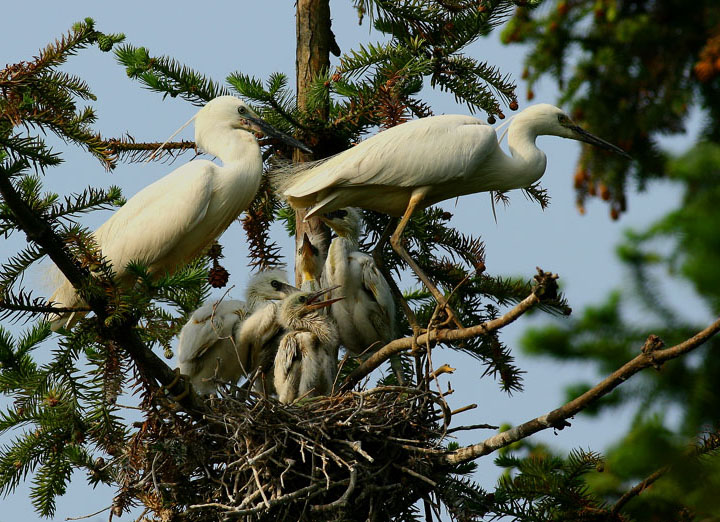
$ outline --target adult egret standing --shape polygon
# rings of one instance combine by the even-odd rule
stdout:
[[[495,130],[477,118],[463,115],[443,115],[414,120],[386,130],[329,159],[278,171],[275,183],[293,208],[309,208],[306,218],[350,206],[360,207],[402,217],[391,238],[392,247],[410,266],[441,305],[446,305],[445,299],[407,252],[400,240],[403,231],[414,211],[447,199],[483,191],[502,191],[531,186],[545,173],[546,156],[534,143],[539,135],[552,135],[582,141],[627,156],[621,149],[587,132],[577,125],[559,108],[546,104],[539,104],[527,108],[513,117],[508,130],[509,156],[501,150]]]
[[[224,300],[206,303],[195,311],[180,332],[178,347],[178,366],[180,373],[189,377],[195,391],[202,395],[209,395],[216,390],[215,375],[221,381],[234,383],[252,371],[251,354],[236,339],[242,324],[249,314],[270,300],[281,300],[298,289],[288,284],[286,274],[280,270],[267,270],[254,275],[249,282],[246,292],[246,301],[234,300]]]
[[[358,244],[362,218],[357,210],[351,208],[337,210],[319,217],[338,235],[330,245],[323,273],[323,286],[339,286],[337,293],[345,298],[331,306],[330,312],[337,324],[341,343],[350,352],[358,354],[379,343],[383,345],[395,338],[395,305],[389,285],[376,266],[372,256],[359,251]]]
[[[286,331],[280,341],[274,362],[273,377],[274,386],[281,403],[288,403],[306,394],[313,396],[326,394],[331,391],[337,371],[337,357],[339,342],[337,329],[332,319],[326,314],[322,313],[321,309],[331,305],[340,299],[318,300],[321,296],[330,292],[331,288],[314,292],[299,292],[292,294],[284,300],[280,306],[278,315],[279,321]]]
[[[130,199],[92,234],[106,259],[112,263],[118,281],[125,284],[132,280],[125,266],[131,261],[140,261],[154,274],[171,273],[203,252],[253,200],[260,184],[263,164],[260,148],[253,132],[259,132],[279,138],[292,146],[309,150],[298,141],[278,131],[263,121],[242,101],[232,96],[222,96],[209,101],[195,116],[195,140],[198,148],[222,160],[222,166],[207,160],[198,160],[187,163],[143,189]],[[56,306],[73,307],[81,305],[81,300],[70,283],[62,276],[62,283],[50,299]],[[50,316],[52,328],[68,327],[80,317],[65,314]]]

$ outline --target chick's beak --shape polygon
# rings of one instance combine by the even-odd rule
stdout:
[[[312,294],[308,295],[305,305],[306,308],[313,310],[324,308],[329,306],[338,301],[339,301],[345,298],[343,297],[316,302],[318,298],[340,287],[340,285],[335,286],[321,290]]]
[[[281,283],[280,289],[278,290],[287,295],[300,291],[301,290],[294,286],[287,283]]]
[[[585,142],[600,148],[614,152],[628,159],[632,159],[631,156],[622,149],[590,133],[578,125],[569,125],[568,128],[574,131],[577,140]]]
[[[300,149],[308,153],[312,153],[312,150],[298,140],[278,130],[271,125],[256,116],[248,114],[244,114],[243,117],[248,123],[251,128],[268,136],[274,137],[293,147]]]

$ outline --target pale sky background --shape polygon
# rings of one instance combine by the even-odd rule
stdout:
[[[4,22],[0,42],[0,66],[30,59],[42,47],[85,17],[93,17],[100,32],[125,32],[127,43],[148,48],[152,56],[169,55],[220,82],[234,70],[265,79],[271,72],[284,72],[294,81],[295,40],[294,3],[288,1],[242,2],[212,1],[201,4],[127,1],[112,3],[89,1],[12,3],[3,7]],[[610,289],[622,286],[623,273],[613,254],[625,228],[644,226],[677,205],[681,196],[669,183],[654,184],[648,192],[629,195],[629,211],[617,222],[610,221],[607,206],[595,200],[588,203],[586,216],[580,216],[575,208],[571,176],[579,149],[578,143],[553,137],[541,137],[537,143],[548,155],[548,166],[542,182],[553,199],[545,212],[518,193],[512,193],[510,207],[499,206],[497,225],[493,220],[488,194],[471,195],[443,205],[455,215],[451,223],[462,232],[482,237],[485,242],[487,274],[533,276],[536,266],[559,273],[566,296],[575,311],[602,300]],[[502,339],[512,348],[519,366],[525,370],[525,391],[508,398],[490,378],[480,379],[482,367],[467,356],[437,349],[432,355],[436,367],[445,362],[458,369],[451,381],[456,391],[449,399],[453,408],[476,402],[478,408],[454,418],[454,425],[482,423],[521,423],[561,405],[564,385],[589,378],[596,382],[600,377],[589,367],[526,358],[517,347],[517,338],[528,325],[549,320],[543,313],[522,319],[502,331]],[[197,110],[180,99],[162,100],[161,96],[142,89],[110,55],[93,48],[70,59],[63,70],[83,76],[98,97],[95,107],[100,120],[95,128],[108,138],[130,133],[137,141],[163,141]],[[105,172],[97,161],[84,152],[50,138],[67,161],[60,167],[47,170],[45,187],[62,195],[79,192],[87,186],[120,185],[126,198],[174,168],[163,164],[121,164],[111,173]],[[572,420],[572,427],[556,434],[547,431],[534,436],[559,448],[587,447],[601,451],[626,429],[631,414],[615,412],[596,419],[581,415]],[[499,43],[499,31],[473,44],[466,53],[497,66],[517,79],[520,108],[526,107],[525,88],[520,78],[525,50],[520,46],[504,47]],[[55,520],[86,515],[110,505],[114,494],[109,488],[89,489],[83,473],[76,473],[67,494],[59,499]],[[334,33],[342,51],[380,38],[366,22],[360,27],[351,1],[331,0]],[[231,274],[232,297],[241,298],[248,272],[244,234],[236,223],[221,238],[227,256],[223,263]],[[39,520],[31,507],[27,486],[20,486],[13,495],[0,499],[0,522]],[[674,300],[683,314],[705,316],[703,309],[688,287],[673,285]],[[468,113],[465,107],[457,105],[450,94],[425,91],[435,113]],[[480,460],[476,480],[491,490],[499,472],[490,456]],[[553,83],[545,82],[535,87],[535,102],[556,103],[558,95]],[[0,243],[0,261],[15,253],[25,241],[20,233]],[[662,142],[670,151],[681,152],[692,141],[688,136]],[[461,432],[460,443],[478,442],[490,432]],[[277,226],[272,237],[282,243],[286,255],[292,254],[291,242]],[[94,228],[107,218],[107,213],[97,212],[82,221]],[[627,311],[642,324],[642,313],[636,309]],[[86,520],[107,520],[107,512]],[[121,517],[122,521],[134,520],[138,513]],[[180,137],[193,139],[190,127]],[[187,153],[174,166],[192,158]],[[19,332],[23,327],[10,325],[11,332]],[[698,129],[698,115],[690,129]]]

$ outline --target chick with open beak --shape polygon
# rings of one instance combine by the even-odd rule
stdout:
[[[278,314],[278,321],[286,331],[280,341],[274,363],[273,382],[279,400],[283,403],[289,403],[300,397],[330,394],[337,371],[337,359],[339,343],[338,331],[332,319],[321,311],[343,298],[319,300],[337,287],[333,287],[315,292],[296,292],[288,297],[281,303]]]

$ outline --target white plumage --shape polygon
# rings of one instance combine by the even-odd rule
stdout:
[[[309,208],[306,218],[346,207],[360,207],[402,217],[390,240],[393,248],[409,265],[457,325],[462,325],[449,308],[444,297],[409,254],[402,244],[401,235],[415,210],[454,197],[485,191],[502,191],[530,186],[545,173],[546,155],[534,144],[538,135],[553,135],[587,142],[626,155],[622,150],[584,131],[559,109],[546,103],[529,107],[515,116],[508,128],[509,157],[501,150],[495,130],[477,118],[461,115],[442,115],[411,121],[386,130],[337,155],[309,166],[297,166],[279,170],[274,179],[277,187],[293,208]]]
[[[130,277],[125,267],[131,261],[138,261],[146,265],[153,274],[171,273],[202,253],[252,201],[260,184],[263,164],[259,146],[253,133],[258,131],[277,136],[295,146],[302,145],[261,121],[241,100],[231,96],[221,96],[210,101],[195,116],[195,139],[198,147],[221,160],[222,166],[207,160],[196,160],[183,165],[164,177],[146,187],[132,197],[92,234],[106,259],[111,262],[119,282],[128,284]],[[60,276],[62,283],[50,299],[56,306],[69,307],[79,306],[81,302],[74,289],[64,277]],[[49,317],[54,330],[72,325],[68,320],[69,314]]]
[[[326,294],[328,289],[313,293],[307,292],[294,293],[284,300],[280,306],[278,313],[279,324],[287,331],[280,340],[274,362],[273,373],[273,381],[279,400],[286,404],[304,395],[311,396],[323,395],[330,392],[337,372],[338,335],[336,326],[329,316],[322,313],[321,309],[331,305],[336,299],[316,302],[321,295]]]
[[[420,199],[417,205],[423,207],[447,199],[477,192],[528,187],[543,175],[546,165],[546,155],[534,144],[538,135],[553,135],[583,141],[624,154],[622,150],[588,133],[573,123],[567,115],[553,105],[540,104],[529,107],[517,114],[509,125],[508,140],[511,156],[507,155],[500,149],[495,129],[476,118],[464,115],[441,115],[411,121],[386,130],[335,156],[307,168],[302,165],[279,171],[275,181],[290,204],[296,208],[310,208],[309,216],[351,206],[370,209],[396,216],[402,216],[414,195]]]
[[[395,338],[395,305],[389,285],[378,269],[370,255],[359,251],[358,243],[362,218],[355,209],[347,208],[324,215],[320,218],[338,234],[331,242],[324,268],[322,283],[325,287],[338,286],[332,295],[345,297],[331,306],[330,313],[337,324],[341,343],[346,349],[356,354],[362,353],[371,347],[376,349]]]
[[[243,323],[249,314],[268,301],[282,299],[297,289],[287,283],[285,273],[280,270],[268,270],[257,274],[250,280],[246,293],[246,301],[228,300],[206,303],[195,311],[180,332],[178,346],[178,367],[181,373],[188,376],[195,390],[204,396],[214,392],[216,388],[214,381],[215,375],[221,381],[235,383],[253,369],[252,362],[253,356],[248,347],[237,340]]]

